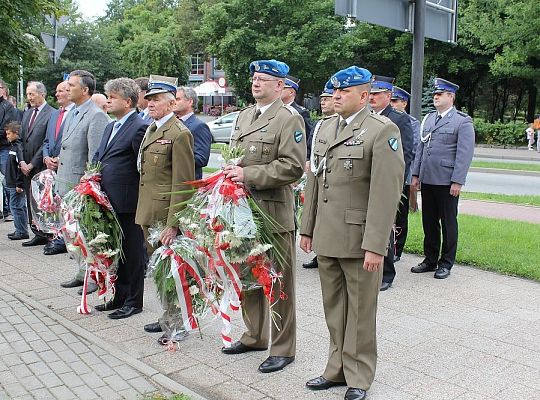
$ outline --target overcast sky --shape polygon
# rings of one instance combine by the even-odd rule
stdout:
[[[96,17],[105,15],[106,6],[109,0],[78,0],[79,9],[84,19],[90,20]]]

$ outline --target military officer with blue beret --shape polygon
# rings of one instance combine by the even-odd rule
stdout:
[[[333,100],[337,115],[324,119],[315,137],[313,148],[313,169],[309,172],[301,228],[301,248],[306,252],[314,250],[317,254],[325,315],[330,336],[329,357],[324,374],[305,383],[308,389],[324,390],[334,386],[349,386],[345,396],[345,400],[363,400],[373,381],[377,358],[376,339],[376,317],[377,299],[382,278],[383,259],[388,250],[389,236],[402,190],[405,166],[399,129],[389,118],[371,112],[368,105],[372,74],[364,68],[353,66],[335,73],[331,79],[334,89]]]
[[[435,271],[434,277],[438,279],[448,278],[456,257],[458,234],[457,216],[459,195],[464,184],[474,154],[475,134],[471,117],[454,107],[456,92],[460,86],[440,78],[434,78],[435,89],[433,95],[433,101],[436,111],[426,115],[421,124],[421,140],[416,151],[415,160],[412,175],[412,186],[419,190],[421,184],[422,212],[422,220],[424,235],[424,261],[410,269],[413,273],[419,273]]]
[[[374,113],[388,117],[393,122],[399,127],[405,165],[404,182],[403,193],[407,187],[407,179],[410,172],[410,168],[414,157],[413,146],[414,136],[410,119],[407,114],[396,110],[392,107],[391,102],[394,78],[385,76],[375,75],[373,79],[369,103]],[[390,234],[390,249],[384,260],[383,278],[380,291],[384,291],[390,288],[395,278],[396,272],[394,264],[396,238],[402,234],[402,227],[396,223],[396,227]],[[396,211],[396,220],[402,221],[400,206]],[[408,210],[408,203],[406,213],[405,218],[407,218]],[[399,204],[405,204],[404,198]]]
[[[402,199],[400,202],[398,213],[396,217],[396,237],[394,262],[399,261],[401,257],[407,237],[408,231],[408,218],[409,208],[415,211],[417,209],[416,196],[416,192],[413,188],[411,191],[412,169],[410,169],[406,179]],[[420,122],[411,115],[406,113],[406,109],[411,95],[406,90],[394,85],[392,93],[391,104],[395,110],[405,113],[410,120],[413,132],[413,158],[412,162],[414,162],[414,156],[420,137]]]
[[[269,305],[262,289],[251,290],[243,293],[242,302],[244,320],[247,330],[240,339],[229,347],[221,349],[224,354],[235,354],[266,350],[270,342],[270,355],[259,367],[260,372],[266,373],[280,370],[294,361],[296,348],[295,269],[296,252],[295,239],[294,201],[291,184],[297,181],[303,174],[306,157],[304,122],[299,113],[292,107],[284,104],[281,97],[289,67],[285,63],[275,60],[261,60],[250,63],[252,94],[257,104],[244,109],[239,113],[232,132],[231,144],[244,149],[245,153],[239,166],[229,166],[225,168],[226,176],[237,182],[243,182],[250,190],[256,201],[278,224],[273,236],[282,252],[284,261],[275,260],[276,269],[282,276],[283,291],[287,296],[273,305],[272,311],[280,316],[270,323]]]

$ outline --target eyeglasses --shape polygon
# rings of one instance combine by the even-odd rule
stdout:
[[[252,83],[255,82],[266,82],[275,81],[279,81],[279,79],[266,79],[259,77],[252,77],[248,80]]]

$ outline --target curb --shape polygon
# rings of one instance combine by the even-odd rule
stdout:
[[[48,317],[56,321],[76,335],[83,338],[94,345],[101,348],[142,374],[158,385],[174,394],[183,394],[190,397],[193,400],[209,400],[204,397],[168,377],[152,367],[127,354],[99,338],[95,335],[43,305],[37,301],[29,297],[10,286],[0,281],[0,289],[9,293],[22,302],[41,312]]]
[[[468,171],[475,172],[486,173],[501,174],[512,175],[529,176],[540,177],[540,172],[536,171],[515,170],[507,169],[494,168],[478,167],[471,167]]]

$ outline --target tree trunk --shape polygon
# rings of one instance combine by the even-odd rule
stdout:
[[[500,122],[504,122],[504,116],[508,103],[509,94],[508,85],[508,80],[505,80],[503,88],[503,93],[501,97],[501,105],[499,114],[499,118],[498,118]]]
[[[528,86],[528,102],[526,119],[528,123],[532,123],[534,121],[535,117],[536,102],[538,91],[536,87],[533,82],[534,81],[529,81],[527,82]]]
[[[522,85],[519,89],[518,94],[516,99],[512,117],[512,120],[515,124],[518,115],[521,108],[521,104],[523,99],[523,94],[524,90]]]
[[[496,83],[494,83],[493,88],[493,92],[494,96],[492,110],[491,114],[490,123],[493,123],[495,120],[495,115],[497,110],[499,99],[499,95],[498,84]]]

